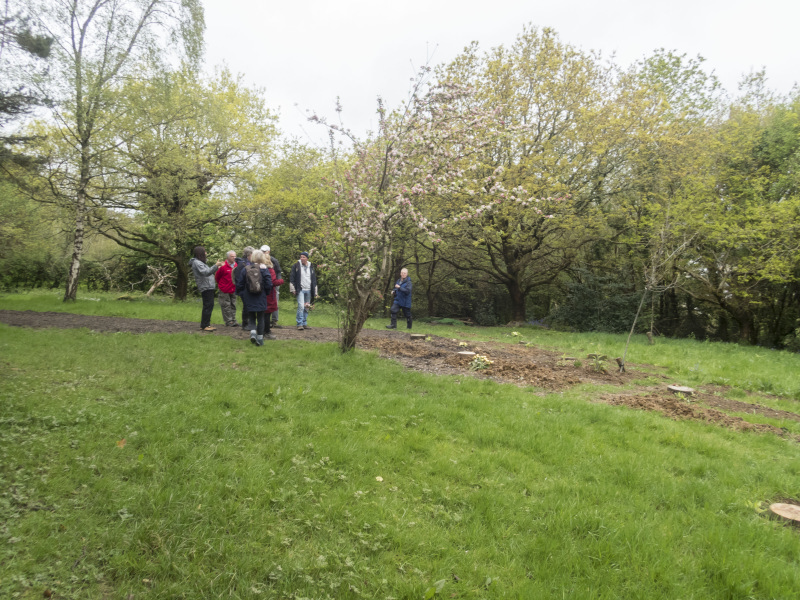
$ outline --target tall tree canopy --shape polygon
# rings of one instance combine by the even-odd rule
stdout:
[[[623,179],[614,176],[624,168],[624,157],[630,146],[627,136],[637,121],[626,89],[618,84],[616,71],[594,54],[586,53],[560,41],[554,30],[525,27],[511,48],[498,47],[480,56],[476,43],[439,72],[441,80],[473,87],[483,108],[496,107],[503,133],[479,152],[466,157],[462,167],[479,178],[481,186],[454,186],[451,194],[432,201],[433,213],[451,223],[444,236],[455,265],[492,283],[504,286],[511,298],[513,320],[526,321],[525,299],[531,291],[552,281],[577,260],[584,245],[597,238],[603,226],[598,210]]]
[[[206,79],[191,68],[149,80],[133,80],[122,88],[116,101],[124,110],[117,124],[115,150],[108,164],[109,193],[103,202],[103,209],[92,213],[94,223],[101,233],[123,246],[160,262],[173,265],[177,274],[176,299],[185,299],[189,282],[187,259],[193,246],[204,243],[224,226],[232,230],[246,198],[269,164],[276,132],[273,115],[267,110],[259,93],[247,88],[226,70],[219,70],[214,78]]]
[[[9,131],[10,127],[22,116],[30,113],[32,109],[45,103],[47,99],[36,92],[26,83],[21,71],[23,65],[33,72],[40,72],[46,65],[46,60],[50,55],[53,38],[33,29],[30,20],[16,13],[12,13],[10,3],[6,2],[4,11],[0,18],[0,71],[2,78],[0,85],[0,151],[0,168],[10,167],[14,164],[24,166],[30,165],[30,157],[16,149],[30,141],[30,137]]]
[[[64,300],[74,300],[76,296],[88,211],[109,196],[105,188],[108,157],[116,149],[117,139],[115,134],[123,109],[115,100],[114,91],[120,88],[127,77],[141,74],[145,65],[163,65],[171,59],[184,59],[195,65],[202,55],[204,23],[202,5],[195,0],[31,0],[28,17],[53,40],[52,66],[45,78],[31,72],[29,81],[53,100],[52,116],[58,126],[54,134],[62,138],[62,149],[49,172],[48,190],[52,199],[73,209],[75,215],[72,258],[64,296]],[[173,47],[178,49],[172,54],[163,51]]]

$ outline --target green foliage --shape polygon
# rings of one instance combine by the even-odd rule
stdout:
[[[289,265],[301,252],[310,250],[319,225],[310,214],[328,214],[333,197],[323,184],[330,173],[330,166],[320,151],[292,141],[283,143],[277,150],[274,162],[262,174],[251,197],[245,201],[246,206],[242,224],[248,231],[248,237],[254,238],[257,246],[269,243],[272,254]]]
[[[204,245],[212,253],[222,253],[230,231],[243,207],[242,196],[246,196],[259,176],[262,163],[268,160],[276,133],[271,115],[258,92],[247,89],[240,79],[223,69],[207,80],[195,71],[186,68],[178,73],[167,73],[149,80],[132,80],[120,90],[118,102],[127,108],[116,132],[122,144],[114,156],[119,173],[117,193],[106,201],[104,210],[94,213],[95,225],[102,234],[156,265],[168,264],[177,276],[175,297],[185,300],[190,278],[187,262],[195,245]]]
[[[4,289],[20,287],[34,287],[38,285],[47,285],[55,275],[50,267],[55,264],[63,268],[64,264],[52,255],[58,251],[52,241],[58,238],[58,212],[39,205],[25,196],[15,185],[6,179],[0,179],[0,287]]]
[[[598,276],[584,271],[581,275],[581,281],[568,283],[566,299],[548,317],[548,322],[556,326],[567,327],[575,331],[599,331],[622,333],[629,330],[643,291],[639,290],[631,292],[631,285],[615,276]],[[639,320],[639,331],[643,331],[645,323]]]
[[[481,371],[489,368],[494,363],[487,356],[478,354],[470,361],[470,370],[477,371]]]
[[[614,186],[611,175],[623,167],[625,129],[624,90],[617,85],[614,70],[592,53],[584,52],[561,41],[555,31],[527,26],[510,47],[499,46],[479,57],[477,43],[469,47],[451,63],[439,70],[441,80],[474,86],[483,105],[497,109],[503,132],[490,146],[464,160],[464,173],[473,173],[484,181],[483,188],[437,201],[431,209],[436,218],[445,218],[446,261],[476,277],[505,287],[511,301],[511,320],[526,321],[526,296],[548,284],[580,258],[582,248],[601,234],[604,224],[599,209]],[[520,197],[521,202],[511,202],[512,197]]]
[[[34,71],[40,73],[47,68],[46,61],[41,60],[49,57],[54,39],[43,32],[32,27],[31,20],[20,15],[10,13],[8,2],[4,12],[0,17],[0,72],[3,76],[0,92],[0,128],[4,129],[10,124],[31,113],[37,107],[47,103],[45,97],[31,88],[26,81],[18,79],[21,65],[25,64]],[[4,170],[16,167],[29,168],[35,164],[31,156],[18,152],[19,148],[24,146],[31,141],[30,137],[1,131],[0,136],[0,169]]]
[[[44,94],[60,100],[49,105],[51,115],[39,129],[47,129],[50,137],[39,142],[38,150],[43,166],[41,177],[31,187],[38,200],[57,204],[70,209],[74,217],[71,233],[72,249],[64,300],[75,301],[88,222],[96,208],[106,208],[106,202],[119,192],[116,185],[119,172],[111,159],[123,145],[117,128],[123,128],[127,107],[116,94],[125,83],[156,72],[175,59],[196,67],[202,55],[204,23],[202,5],[196,0],[155,0],[145,4],[132,0],[122,0],[110,3],[98,0],[53,3],[46,0],[32,0],[26,4],[27,17],[54,38],[51,63],[45,75],[28,70],[27,82]]]

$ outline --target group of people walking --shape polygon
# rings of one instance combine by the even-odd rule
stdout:
[[[225,261],[218,261],[212,266],[208,266],[205,248],[201,246],[194,247],[194,255],[190,262],[203,303],[200,326],[203,331],[216,331],[211,324],[215,290],[219,288],[219,304],[226,327],[237,327],[241,325],[236,320],[236,296],[240,296],[242,304],[241,326],[244,331],[250,330],[250,341],[257,346],[262,346],[265,340],[276,339],[271,330],[278,327],[278,310],[279,288],[284,282],[279,261],[272,256],[268,244],[256,249],[250,246],[244,248],[243,257],[239,258],[233,250],[227,251]],[[304,251],[300,253],[297,261],[292,265],[289,278],[290,292],[297,298],[296,327],[301,331],[308,329],[308,315],[318,294],[316,267],[309,261],[309,253]],[[408,270],[403,268],[392,292],[391,324],[386,327],[394,330],[397,326],[397,315],[402,310],[409,330],[412,326],[411,307],[412,283],[408,275]]]

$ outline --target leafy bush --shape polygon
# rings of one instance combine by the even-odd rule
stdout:
[[[568,284],[568,292],[565,301],[548,317],[548,321],[559,328],[568,327],[576,331],[599,331],[621,333],[629,330],[641,299],[641,291],[630,292],[630,286],[619,282],[618,277],[596,276],[589,273],[583,273],[583,281]],[[642,332],[648,320],[640,315],[638,328]]]

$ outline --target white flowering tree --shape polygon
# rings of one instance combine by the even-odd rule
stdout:
[[[472,157],[470,170],[482,185],[469,188],[458,187],[445,193],[434,208],[449,224],[439,256],[463,272],[470,281],[481,281],[507,290],[513,323],[527,321],[526,299],[559,279],[570,267],[580,263],[592,242],[605,237],[603,208],[628,182],[624,171],[643,108],[637,101],[636,86],[625,86],[620,72],[597,55],[577,49],[561,41],[555,31],[526,26],[510,47],[500,46],[482,54],[475,43],[439,72],[440,80],[473,86],[478,104],[498,109],[503,131],[496,141]]]
[[[353,150],[338,160],[336,173],[329,183],[335,195],[335,202],[329,214],[319,215],[321,236],[318,263],[336,303],[341,308],[340,345],[343,353],[353,349],[365,321],[383,299],[381,290],[389,274],[394,236],[402,228],[417,228],[432,240],[438,239],[437,226],[424,217],[419,209],[421,199],[437,195],[448,188],[477,184],[461,169],[467,157],[492,141],[498,135],[496,111],[478,108],[469,89],[455,85],[427,85],[426,78],[430,69],[425,68],[416,80],[408,101],[397,111],[388,114],[380,100],[378,104],[378,132],[362,141],[346,129],[314,116],[312,120],[329,127],[332,143],[342,136],[348,140]]]

